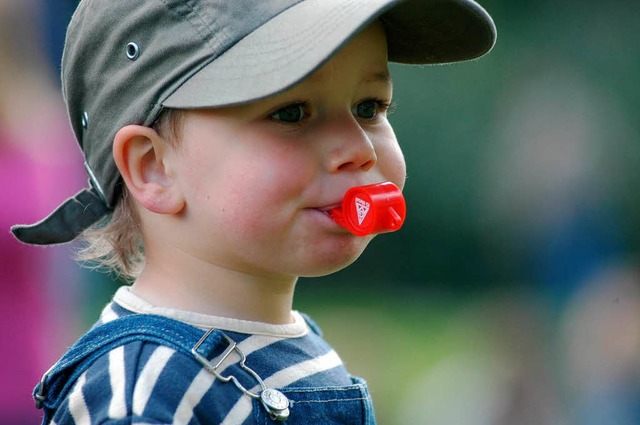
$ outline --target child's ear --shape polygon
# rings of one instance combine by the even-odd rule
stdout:
[[[171,171],[170,155],[167,155],[171,148],[153,128],[136,125],[129,125],[120,129],[115,136],[113,147],[113,153],[116,164],[130,193],[144,208],[155,213],[164,214],[174,214],[179,212],[184,208],[185,202],[178,185],[176,185]]]

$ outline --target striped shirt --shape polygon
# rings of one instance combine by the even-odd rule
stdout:
[[[59,425],[122,424],[256,424],[257,417],[265,414],[260,402],[244,393],[231,382],[224,383],[186,353],[148,341],[133,341],[113,349],[101,356],[81,375],[55,414],[51,423]],[[321,388],[353,390],[354,382],[336,352],[316,333],[299,313],[293,312],[294,323],[284,325],[274,325],[205,315],[156,307],[149,304],[129,291],[129,287],[121,287],[103,311],[97,325],[131,314],[151,314],[164,316],[204,329],[216,328],[237,343],[238,350],[246,356],[246,366],[256,373],[268,388],[291,389],[302,392]],[[234,376],[248,390],[258,393],[261,388],[256,379],[239,366],[240,356],[229,356],[217,371],[224,376]],[[361,393],[366,396],[352,396],[353,401],[369,398],[365,387]],[[292,417],[296,410],[292,407]]]

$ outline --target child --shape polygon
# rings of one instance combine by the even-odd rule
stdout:
[[[37,404],[45,409],[45,421],[59,424],[110,423],[227,423],[376,423],[365,381],[352,377],[310,319],[291,309],[297,277],[325,275],[346,267],[361,254],[373,236],[354,236],[330,217],[349,188],[388,181],[403,188],[406,164],[385,114],[393,96],[387,60],[405,63],[446,63],[477,58],[492,49],[496,29],[486,11],[470,0],[413,1],[365,0],[243,1],[239,0],[175,1],[83,0],[68,28],[62,71],[64,93],[71,121],[84,154],[91,185],[39,224],[12,228],[17,237],[26,243],[45,244],[68,242],[81,235],[89,244],[80,257],[99,261],[134,281],[131,286],[120,288],[96,325],[43,378],[34,391]]]

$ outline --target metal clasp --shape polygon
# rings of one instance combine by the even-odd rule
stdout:
[[[111,209],[111,206],[101,185],[92,169],[90,165],[85,160],[84,165],[85,169],[89,177],[90,184],[95,190],[95,191],[103,202]]]
[[[41,409],[44,407],[43,405],[46,400],[46,396],[44,395],[45,387],[45,382],[55,367],[56,367],[57,363],[49,368],[42,376],[40,381],[38,385],[38,389],[37,393],[33,396],[35,403],[37,409]]]
[[[38,386],[38,392],[33,396],[35,401],[36,409],[41,409],[43,408],[43,404],[46,399],[44,395],[44,382],[47,377],[46,373],[42,378]]]
[[[224,383],[233,382],[236,387],[245,394],[252,398],[260,400],[268,413],[273,420],[284,421],[289,417],[290,409],[289,411],[290,402],[286,396],[276,389],[267,388],[264,382],[257,373],[246,365],[246,356],[237,346],[236,342],[229,338],[225,333],[221,332],[229,345],[222,354],[219,360],[214,364],[200,354],[197,350],[204,342],[216,329],[212,329],[208,330],[190,351],[202,365],[218,379]],[[251,375],[258,383],[262,390],[257,394],[245,388],[234,375],[222,376],[218,370],[222,364],[234,350],[239,355],[240,359],[238,363],[240,367]]]

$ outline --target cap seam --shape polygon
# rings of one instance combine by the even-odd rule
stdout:
[[[189,10],[185,13],[182,12],[183,8],[173,8],[167,0],[160,0],[169,11],[179,15],[186,19],[191,25],[195,31],[200,37],[211,49],[216,49],[212,42],[213,39],[220,41],[220,39],[217,34],[210,31],[205,32],[204,29],[211,28],[209,24],[196,10],[191,1],[184,2],[181,6]]]

